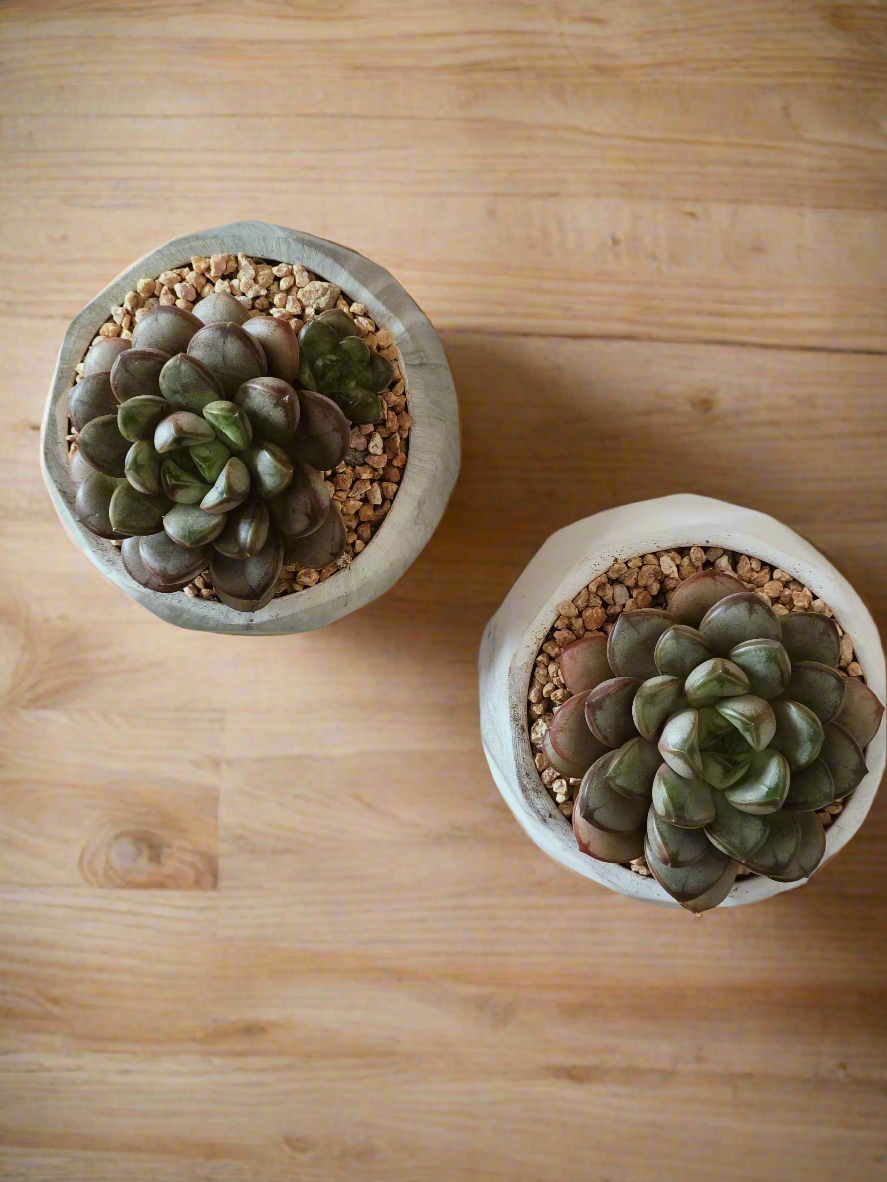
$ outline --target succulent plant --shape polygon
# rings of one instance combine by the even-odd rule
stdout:
[[[834,620],[813,612],[780,616],[732,575],[709,569],[684,580],[673,594],[667,611],[653,608],[622,613],[608,636],[594,632],[565,647],[557,660],[570,697],[554,713],[542,746],[550,764],[562,775],[582,779],[572,811],[574,834],[583,853],[603,861],[627,862],[643,855],[654,878],[681,906],[698,913],[716,906],[728,895],[740,866],[781,882],[809,877],[823,858],[826,836],[816,812],[852,793],[867,771],[863,752],[880,725],[884,708],[866,684],[839,673],[840,636]]]
[[[299,340],[287,322],[269,317],[246,318],[242,304],[224,292],[200,300],[192,314],[174,306],[158,306],[138,322],[129,341],[100,339],[86,354],[83,380],[69,392],[69,414],[78,435],[77,472],[84,475],[76,493],[75,512],[79,521],[98,536],[125,539],[120,549],[125,570],[142,586],[161,593],[179,590],[208,566],[219,600],[238,611],[257,611],[272,598],[284,561],[320,567],[335,561],[345,550],[345,528],[321,474],[338,465],[348,450],[351,425],[339,405],[316,388],[293,388],[301,369]],[[347,313],[337,311],[335,324],[342,340]]]
[[[366,343],[356,332],[353,318],[343,310],[334,308],[307,322],[299,333],[300,357],[297,379],[298,385],[305,389],[316,390],[332,398],[354,424],[374,423],[383,412],[379,395],[392,381],[394,370],[385,357],[371,351]]]

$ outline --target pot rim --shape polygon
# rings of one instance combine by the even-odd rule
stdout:
[[[571,828],[542,785],[534,764],[527,724],[526,696],[535,658],[556,614],[556,604],[573,596],[615,561],[680,545],[719,545],[756,556],[793,574],[828,602],[841,626],[853,636],[856,653],[871,687],[884,702],[887,678],[884,653],[875,622],[856,590],[821,553],[794,531],[768,515],[693,493],[676,495],[620,506],[578,521],[550,536],[526,568],[485,630],[480,657],[481,730],[485,754],[497,786],[518,821],[537,846],[564,867],[624,895],[671,908],[679,907],[654,880],[643,877],[620,865],[600,862],[579,852]],[[866,817],[883,776],[887,754],[884,724],[866,750],[868,773],[826,833],[826,853],[819,870],[852,838]],[[758,901],[805,884],[809,879],[787,884],[755,876],[737,881],[723,905],[734,906]],[[586,554],[579,562],[571,561],[576,552]]]
[[[253,219],[175,237],[130,265],[79,312],[65,332],[44,411],[41,434],[41,467],[53,504],[71,540],[107,578],[152,613],[178,626],[205,631],[236,634],[281,634],[319,628],[363,606],[389,589],[422,551],[440,521],[458,474],[460,458],[458,407],[454,384],[440,339],[423,311],[387,270],[347,247],[309,234]],[[346,290],[353,300],[364,303],[375,322],[389,329],[399,352],[412,418],[409,459],[389,515],[365,550],[333,577],[306,590],[276,599],[256,613],[239,613],[221,603],[149,591],[127,576],[113,542],[95,536],[77,521],[73,513],[75,489],[67,463],[67,393],[74,381],[74,368],[114,305],[146,274],[157,275],[191,257],[223,252],[303,263],[308,270]]]

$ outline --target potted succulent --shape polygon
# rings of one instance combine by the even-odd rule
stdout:
[[[181,627],[230,633],[271,634],[315,629],[359,608],[387,590],[416,558],[440,520],[459,470],[459,434],[456,396],[442,346],[428,319],[388,272],[355,252],[330,242],[263,222],[242,222],[174,239],[135,263],[78,314],[66,333],[47,402],[41,441],[44,478],[66,531],[102,573],[154,614]]]
[[[486,629],[479,658],[483,746],[495,781],[518,820],[537,845],[561,864],[624,895],[695,911],[757,901],[802,883],[855,834],[868,811],[886,765],[883,716],[885,661],[876,626],[859,596],[838,571],[802,537],[766,515],[702,497],[683,495],[616,508],[576,523],[550,537],[527,567]]]

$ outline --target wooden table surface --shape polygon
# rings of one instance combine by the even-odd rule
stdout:
[[[557,868],[520,833],[489,778],[478,739],[475,660],[482,627],[536,548],[555,527],[626,500],[692,489],[772,512],[816,542],[865,590],[885,625],[885,456],[887,424],[887,5],[881,0],[607,0],[555,3],[202,0],[3,0],[0,6],[2,353],[0,667],[0,1178],[33,1182],[711,1182],[863,1182],[887,1178],[887,796],[879,800],[858,838],[810,886],[760,905],[693,919],[614,896]],[[420,560],[387,597],[319,634],[259,640],[184,633],[157,621],[100,578],[64,537],[38,475],[36,432],[57,349],[69,318],[131,259],[180,232],[256,216],[348,243],[394,271],[442,331],[464,412],[464,470],[446,519]]]

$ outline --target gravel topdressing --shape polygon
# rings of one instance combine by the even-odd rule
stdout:
[[[341,511],[346,529],[346,550],[336,563],[319,570],[291,564],[284,566],[275,596],[300,592],[328,579],[362,552],[385,521],[396,496],[407,463],[409,434],[412,423],[400,357],[388,329],[378,327],[363,304],[353,301],[341,289],[306,270],[300,263],[269,261],[243,255],[222,254],[191,258],[190,263],[140,280],[119,306],[112,306],[94,341],[104,337],[131,338],[134,325],[156,305],[174,305],[190,312],[197,301],[214,292],[228,292],[248,309],[250,317],[269,316],[288,321],[296,333],[313,317],[336,306],[354,316],[356,334],[391,363],[395,374],[388,389],[380,394],[384,413],[375,423],[352,427],[349,451],[342,462],[324,476],[332,498]],[[217,601],[208,569],[184,588],[184,595]],[[68,437],[71,454],[77,450],[77,435],[72,430]],[[83,361],[76,368],[75,382],[83,378]]]
[[[831,608],[807,587],[780,568],[773,568],[758,558],[721,548],[696,545],[641,555],[615,562],[571,599],[558,604],[559,613],[540,648],[528,690],[528,729],[536,767],[542,783],[564,817],[570,819],[581,779],[567,779],[550,766],[541,745],[554,711],[571,696],[564,684],[556,660],[563,648],[582,636],[598,633],[609,634],[622,611],[653,607],[667,610],[669,594],[685,579],[699,571],[714,568],[736,574],[749,590],[756,592],[778,615],[812,611],[834,618]],[[856,658],[851,637],[838,626],[841,637],[840,667],[847,676],[865,679]],[[842,810],[842,803],[833,803],[817,815],[826,828]],[[627,865],[635,872],[647,877],[650,873],[642,857]],[[740,876],[754,873],[741,866]]]

